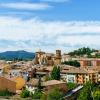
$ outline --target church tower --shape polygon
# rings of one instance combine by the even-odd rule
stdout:
[[[56,50],[55,61],[55,65],[57,65],[61,64],[61,57],[62,59],[61,54],[61,50]]]

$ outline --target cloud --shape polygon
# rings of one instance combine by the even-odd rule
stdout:
[[[48,2],[53,2],[60,3],[65,2],[69,2],[71,0],[41,0],[39,1]]]
[[[98,48],[100,47],[100,21],[44,21],[40,19],[36,18],[29,19],[25,20],[19,19],[21,18],[11,17],[0,17],[0,41],[2,40],[0,48],[2,50],[9,50],[14,49],[12,50],[21,49],[28,50],[32,51],[38,49],[36,48],[41,48],[46,51],[52,51],[56,49],[61,49],[64,51],[70,50],[76,48],[84,46],[88,46]]]
[[[51,6],[46,3],[2,3],[1,2],[0,7],[9,8],[17,9],[22,10],[42,10],[50,8]]]

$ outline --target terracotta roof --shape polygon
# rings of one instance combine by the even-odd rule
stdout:
[[[43,81],[42,86],[47,86],[60,84],[66,83],[66,82],[55,80],[51,80],[49,81],[44,82]]]
[[[7,79],[16,83],[14,80],[8,77],[2,76],[0,76],[0,78],[2,78]]]
[[[71,73],[75,74],[76,73],[80,73],[84,74],[88,72],[87,71],[81,68],[70,67],[66,67],[62,69],[61,73]]]
[[[87,67],[87,69],[79,67],[80,68],[72,67],[63,67],[61,73],[66,73],[79,74],[77,73],[82,74],[95,73],[97,73],[97,71],[92,69],[88,69]]]

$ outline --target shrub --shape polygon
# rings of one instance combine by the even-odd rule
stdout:
[[[55,87],[55,88],[50,91],[49,92],[47,98],[47,100],[62,100],[62,96],[63,98],[62,91],[61,93],[59,89]]]
[[[77,84],[69,82],[68,81],[67,86],[68,90],[75,88],[77,85]]]
[[[93,94],[94,100],[100,100],[100,90],[96,90],[98,91],[94,91]]]
[[[30,92],[26,89],[23,89],[20,95],[22,98],[26,98],[30,96]]]
[[[35,91],[35,92],[32,97],[34,99],[40,99],[42,95],[42,92],[40,91]]]
[[[41,100],[47,100],[47,94],[45,94],[43,93],[40,99]]]
[[[6,88],[6,90],[0,90],[0,96],[10,96],[14,93],[9,92]]]

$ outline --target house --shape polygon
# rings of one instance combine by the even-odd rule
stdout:
[[[99,72],[88,69],[78,68],[70,66],[66,66],[62,68],[61,73],[61,78],[67,82],[70,82],[79,84],[83,84],[90,80],[91,80],[91,81],[96,83],[98,79],[98,73]]]
[[[44,87],[44,91],[48,91],[47,92],[56,87],[58,87],[61,91],[65,92],[67,89],[66,84],[67,83],[62,81],[56,80],[48,80],[50,81],[43,82],[42,85]]]
[[[90,67],[97,68],[95,67],[100,66],[100,59],[98,58],[83,58],[79,59],[79,60],[81,67]]]
[[[14,93],[16,93],[16,82],[14,82],[14,81],[4,77],[0,76],[0,90],[5,90],[6,89],[11,92]]]
[[[48,77],[53,69],[53,67],[51,66],[44,66],[42,67],[36,67],[36,76],[38,77],[39,76],[43,76],[48,75]]]
[[[21,77],[14,77],[12,78],[8,77],[10,78],[6,77],[0,76],[0,90],[5,90],[6,89],[11,92],[14,93],[18,92],[16,91],[22,89],[25,84],[25,80]]]

